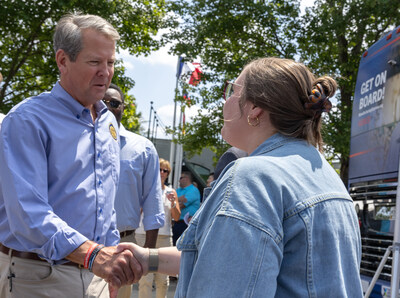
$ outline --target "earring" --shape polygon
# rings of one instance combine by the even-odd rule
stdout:
[[[259,119],[260,118],[256,117],[256,123],[254,124],[250,122],[250,118],[248,114],[247,118],[248,124],[251,126],[255,127],[259,125],[260,123]]]

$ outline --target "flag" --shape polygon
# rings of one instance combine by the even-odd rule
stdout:
[[[179,66],[178,71],[180,75],[180,79],[187,81],[185,82],[194,86],[198,85],[201,79],[202,70],[201,65],[201,64],[196,62],[190,63],[191,62],[187,62],[183,63],[181,68],[180,69],[181,64],[179,64]]]
[[[191,101],[191,100],[188,96],[187,94],[183,94],[183,99],[184,99],[187,106],[190,107],[192,102]]]
[[[178,60],[177,68],[177,72],[176,77],[179,79],[181,75],[182,70],[184,63],[183,58],[181,57],[179,57]]]

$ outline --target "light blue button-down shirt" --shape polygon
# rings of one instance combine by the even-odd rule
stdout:
[[[229,165],[216,182],[209,196],[192,219],[188,227],[177,242],[178,249],[182,251],[178,284],[175,297],[343,297],[362,298],[362,291],[359,270],[361,254],[361,243],[358,222],[352,200],[338,175],[315,148],[303,141],[275,134],[258,147],[249,157],[239,159]]]
[[[75,100],[57,83],[51,91],[23,101],[11,110],[3,121],[1,129],[0,152],[0,242],[6,246],[21,251],[36,252],[50,262],[61,260],[88,239],[107,245],[117,245],[119,238],[113,206],[119,175],[119,143],[118,127],[115,118],[101,101],[96,103],[97,118],[94,123],[89,110]]]
[[[149,230],[158,229],[164,225],[165,218],[163,204],[159,163],[159,158],[156,150],[154,146],[149,140],[144,137],[128,131],[121,125],[120,129],[121,147],[120,180],[115,202],[115,207],[117,214],[117,226],[120,232],[134,229],[138,229],[141,216],[141,209],[143,212],[143,223],[145,231]]]

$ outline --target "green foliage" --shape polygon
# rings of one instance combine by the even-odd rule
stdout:
[[[182,84],[183,93],[188,92],[192,102],[200,106],[202,111],[194,119],[192,123],[186,126],[184,136],[180,136],[179,141],[183,143],[184,150],[192,154],[200,152],[201,148],[208,147],[219,156],[227,149],[228,145],[221,139],[220,132],[223,124],[222,109],[223,104],[222,96],[224,81],[238,76],[244,65],[255,58],[266,56],[277,56],[293,58],[296,51],[295,40],[299,27],[299,1],[292,0],[264,1],[219,0],[201,0],[195,1],[181,0],[169,2],[169,7],[177,16],[174,29],[163,37],[167,40],[174,40],[172,51],[175,55],[183,56],[188,62],[200,57],[203,64],[204,77],[202,83],[195,87]],[[179,95],[176,100],[181,101]]]
[[[339,85],[338,101],[337,110],[331,114],[325,123],[323,133],[324,139],[333,154],[340,159],[341,165],[340,175],[343,181],[347,184],[348,176],[348,171],[350,136],[352,101],[360,59],[363,52],[374,43],[387,31],[400,24],[400,2],[396,0],[317,0],[313,8],[307,9],[299,39],[300,53],[303,60],[314,72],[320,75],[328,74],[336,78]]]
[[[185,150],[196,152],[205,145],[216,151],[224,145],[219,133],[222,126],[221,100],[223,79],[231,79],[237,76],[244,65],[249,61],[257,57],[274,56],[301,59],[317,75],[329,75],[334,77],[339,85],[339,91],[336,97],[338,101],[337,109],[325,118],[322,132],[330,157],[341,160],[340,174],[345,183],[347,182],[352,102],[360,57],[364,51],[381,37],[384,32],[400,24],[400,1],[393,0],[317,0],[312,8],[306,10],[306,14],[299,19],[299,1],[277,1],[201,0],[197,1],[179,0],[171,2],[170,7],[181,19],[176,20],[176,29],[165,37],[177,41],[172,50],[174,54],[186,57],[186,61],[200,58],[206,67],[205,81],[196,88],[187,91],[196,93],[190,97],[205,110],[209,111],[205,116],[200,114],[196,117],[192,124],[187,126],[185,136],[181,137]]]
[[[123,75],[125,73],[125,69],[122,65],[118,65],[115,69],[115,71],[113,79],[113,83],[120,87],[120,88],[124,94],[124,98],[125,106],[124,113],[123,117],[121,121],[126,129],[139,134],[140,126],[140,121],[141,113],[136,113],[136,109],[135,100],[134,96],[128,94],[128,91],[133,88],[135,84],[132,79]]]
[[[161,42],[153,39],[159,29],[167,26],[165,19],[165,0],[93,0],[89,2],[82,0],[66,0],[48,1],[34,0],[30,1],[20,0],[2,0],[0,12],[0,70],[3,75],[4,79],[0,95],[0,112],[7,113],[12,107],[25,98],[50,90],[52,86],[58,79],[58,71],[55,61],[52,46],[52,36],[56,22],[65,14],[71,12],[79,12],[99,15],[111,22],[117,29],[121,36],[117,49],[125,49],[134,55],[147,54],[159,48]],[[130,96],[128,107],[126,111],[127,119],[123,119],[128,128],[137,131],[139,127],[138,116],[134,105],[134,98]],[[120,61],[116,66],[114,81],[127,92],[134,84],[132,80],[124,76],[125,70]]]

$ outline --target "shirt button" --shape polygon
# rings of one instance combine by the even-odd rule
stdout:
[[[80,119],[80,115],[78,114],[76,115],[77,119]]]
[[[100,213],[101,215],[102,213],[102,211],[101,207],[99,211]]]
[[[100,237],[98,235],[96,238],[96,241],[99,241],[100,239]]]
[[[101,179],[100,181],[99,179],[99,185],[103,184],[102,183]]]
[[[97,156],[99,159],[101,155],[100,151]]]

